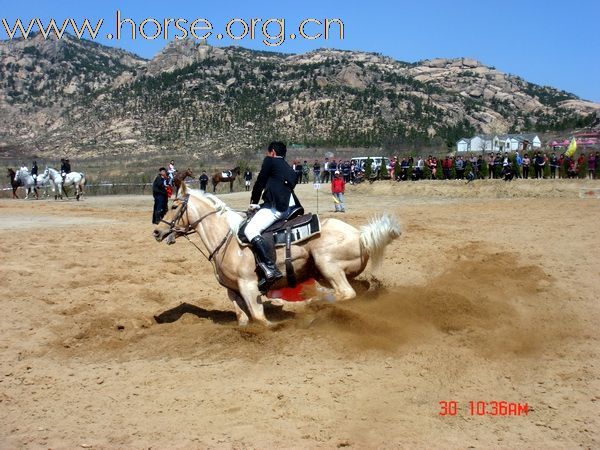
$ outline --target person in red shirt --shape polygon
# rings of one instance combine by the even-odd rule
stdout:
[[[336,170],[334,173],[334,176],[331,183],[332,194],[334,199],[335,212],[345,212],[344,196],[345,188],[345,183],[344,178],[340,176],[340,172]]]

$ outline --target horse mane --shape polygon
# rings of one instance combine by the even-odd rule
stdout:
[[[225,214],[227,218],[227,221],[233,233],[236,233],[242,220],[242,217],[224,202],[216,196],[210,193],[195,189],[183,188],[184,184],[181,185],[185,192],[184,196],[187,194],[199,200],[218,211],[219,215]]]

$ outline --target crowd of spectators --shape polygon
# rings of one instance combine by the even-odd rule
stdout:
[[[479,154],[450,155],[440,158],[430,155],[425,159],[421,157],[404,156],[400,161],[397,156],[391,159],[391,167],[389,171],[389,177],[399,181],[430,179],[455,179],[462,180],[485,179],[503,179],[507,181],[517,178],[598,178],[600,169],[600,152],[587,151],[571,157],[553,152],[533,151],[522,154],[514,152]]]
[[[344,159],[326,158],[312,162],[297,160],[292,165],[297,174],[298,183],[330,183],[333,179],[337,170],[346,183],[356,184],[368,179],[390,179],[398,181],[414,181],[426,179],[436,180],[451,179],[472,181],[476,179],[503,179],[507,181],[517,178],[588,178],[592,179],[600,177],[600,152],[588,151],[569,157],[563,154],[534,150],[523,153],[518,152],[463,154],[448,155],[441,157],[430,155],[426,158],[419,156],[390,157],[390,166],[383,168],[373,165],[369,169],[364,161],[358,162],[352,159]]]

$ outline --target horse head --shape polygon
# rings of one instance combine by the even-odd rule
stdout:
[[[189,195],[187,195],[182,198],[178,198],[173,201],[172,205],[153,232],[153,235],[158,242],[161,242],[166,239],[167,244],[171,245],[175,243],[177,237],[186,234],[189,229],[189,215],[187,211],[189,199]]]
[[[192,177],[193,179],[194,175],[191,168],[188,168],[185,173],[185,177],[183,178]]]

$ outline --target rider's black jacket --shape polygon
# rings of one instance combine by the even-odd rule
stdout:
[[[290,197],[292,195],[297,206],[301,206],[293,191],[296,184],[297,176],[295,172],[282,157],[265,157],[251,194],[251,203],[256,204],[260,201],[261,192],[264,203],[264,207],[272,207],[281,212],[287,211],[289,207]]]

